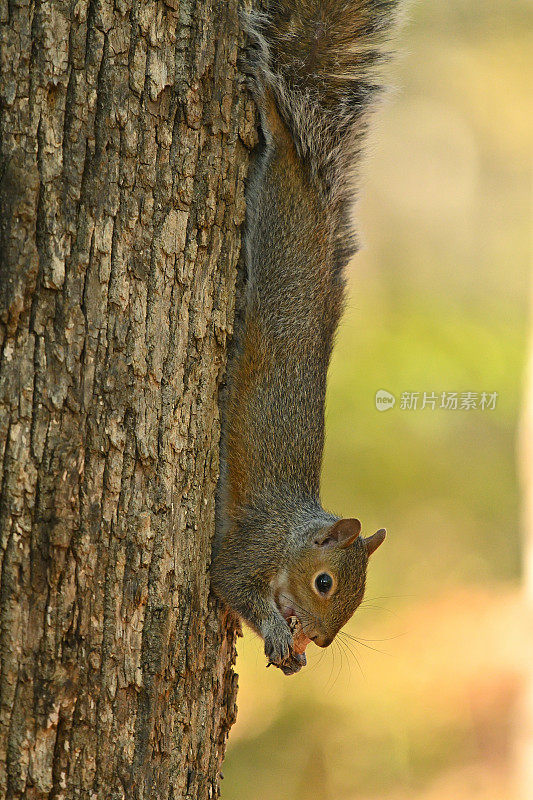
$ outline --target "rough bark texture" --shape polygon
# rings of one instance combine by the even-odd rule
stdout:
[[[208,569],[218,463],[218,386],[224,368],[226,340],[232,324],[234,283],[244,209],[243,181],[254,131],[253,110],[237,74],[239,31],[236,1],[0,0],[0,754],[1,798],[209,798],[218,796],[218,778],[226,737],[235,714],[234,630],[209,595]]]

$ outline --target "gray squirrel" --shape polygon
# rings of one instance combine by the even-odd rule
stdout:
[[[250,43],[247,65],[251,88],[260,113],[262,140],[247,188],[247,218],[244,244],[247,273],[244,314],[229,368],[222,442],[216,530],[211,571],[213,591],[264,639],[266,659],[290,675],[306,664],[305,649],[310,640],[326,648],[363,600],[368,559],[385,538],[384,528],[363,539],[358,519],[342,519],[322,509],[319,490],[324,434],[326,378],[335,332],[342,312],[344,291],[343,269],[356,246],[349,219],[356,183],[355,173],[370,114],[381,89],[376,69],[387,55],[389,38],[398,14],[398,0],[274,0],[263,13],[250,13],[243,18]]]

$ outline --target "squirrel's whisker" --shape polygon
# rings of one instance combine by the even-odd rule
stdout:
[[[363,670],[362,666],[356,653],[348,642],[344,641],[345,646],[347,647],[350,653],[355,660],[363,678],[363,679],[367,680]]]
[[[343,637],[346,642],[348,640],[366,648],[387,656],[392,656],[392,654],[386,651],[371,646],[360,640],[355,637],[349,635],[340,630],[339,635]]]

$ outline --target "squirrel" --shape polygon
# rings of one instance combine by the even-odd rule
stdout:
[[[251,89],[260,113],[260,141],[246,191],[247,214],[243,247],[247,275],[243,312],[227,374],[227,392],[222,426],[221,459],[211,577],[213,591],[263,638],[267,661],[291,675],[306,664],[305,649],[310,641],[326,648],[363,600],[368,559],[385,538],[384,528],[363,539],[359,519],[341,519],[321,508],[319,489],[324,438],[326,378],[335,333],[343,308],[344,286],[343,269],[356,246],[349,218],[356,184],[354,164],[360,154],[371,111],[381,90],[375,69],[388,55],[387,45],[398,14],[398,0],[271,0],[264,12],[247,12],[242,20],[250,42],[246,65]]]

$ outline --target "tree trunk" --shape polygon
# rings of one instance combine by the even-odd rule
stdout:
[[[234,629],[209,594],[209,565],[218,463],[218,391],[233,314],[235,278],[244,208],[243,182],[254,131],[254,112],[236,72],[239,32],[237,1],[151,0],[0,0],[0,768],[1,798],[106,798],[210,798],[218,796],[218,780],[227,734],[235,714]]]

